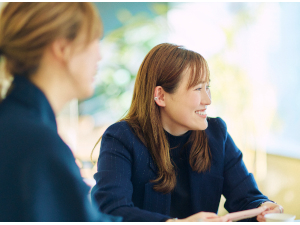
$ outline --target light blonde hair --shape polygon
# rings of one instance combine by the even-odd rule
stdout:
[[[65,38],[73,42],[77,41],[80,35],[84,32],[86,35],[86,45],[103,34],[101,20],[97,10],[92,3],[84,2],[12,2],[5,5],[1,11],[0,20],[0,53],[2,68],[0,76],[0,93],[2,97],[0,95],[0,102],[3,96],[7,85],[7,81],[12,80],[10,76],[29,76],[35,72],[39,66],[42,55],[45,49],[58,38]]]

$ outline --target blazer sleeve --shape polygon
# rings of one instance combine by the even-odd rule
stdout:
[[[101,142],[100,155],[98,161],[98,171],[94,176],[96,183],[92,190],[92,200],[99,210],[105,213],[123,217],[123,221],[142,222],[154,222],[165,221],[171,217],[162,214],[148,211],[136,207],[132,201],[133,187],[131,180],[132,172],[132,163],[133,163],[131,154],[129,150],[130,146],[122,142],[115,137],[105,134],[104,134]]]
[[[225,208],[230,212],[234,212],[242,210],[250,209],[258,207],[262,202],[266,201],[270,201],[267,197],[260,192],[253,176],[251,173],[249,173],[243,161],[242,156],[242,152],[238,149],[230,135],[228,134],[226,125],[224,121],[219,118],[220,123],[223,131],[224,131],[225,158],[224,159],[224,179],[223,194],[226,199]]]

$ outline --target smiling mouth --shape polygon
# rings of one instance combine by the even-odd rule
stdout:
[[[202,116],[206,116],[207,115],[206,110],[202,111],[196,111],[196,114],[198,114]]]

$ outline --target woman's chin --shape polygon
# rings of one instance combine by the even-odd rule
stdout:
[[[94,88],[90,88],[88,89],[83,92],[78,96],[77,97],[78,99],[83,100],[92,96],[93,96],[94,92]]]

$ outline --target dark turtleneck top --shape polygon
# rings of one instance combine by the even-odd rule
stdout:
[[[184,147],[190,136],[191,130],[180,136],[174,136],[169,133],[165,131],[170,147],[170,153],[171,159],[175,169],[176,175],[176,185],[174,189],[171,193],[171,199],[170,216],[175,218],[175,217],[180,219],[188,217],[192,214],[191,199],[191,195],[189,191],[190,190],[189,173],[189,157],[188,152],[186,147]]]

